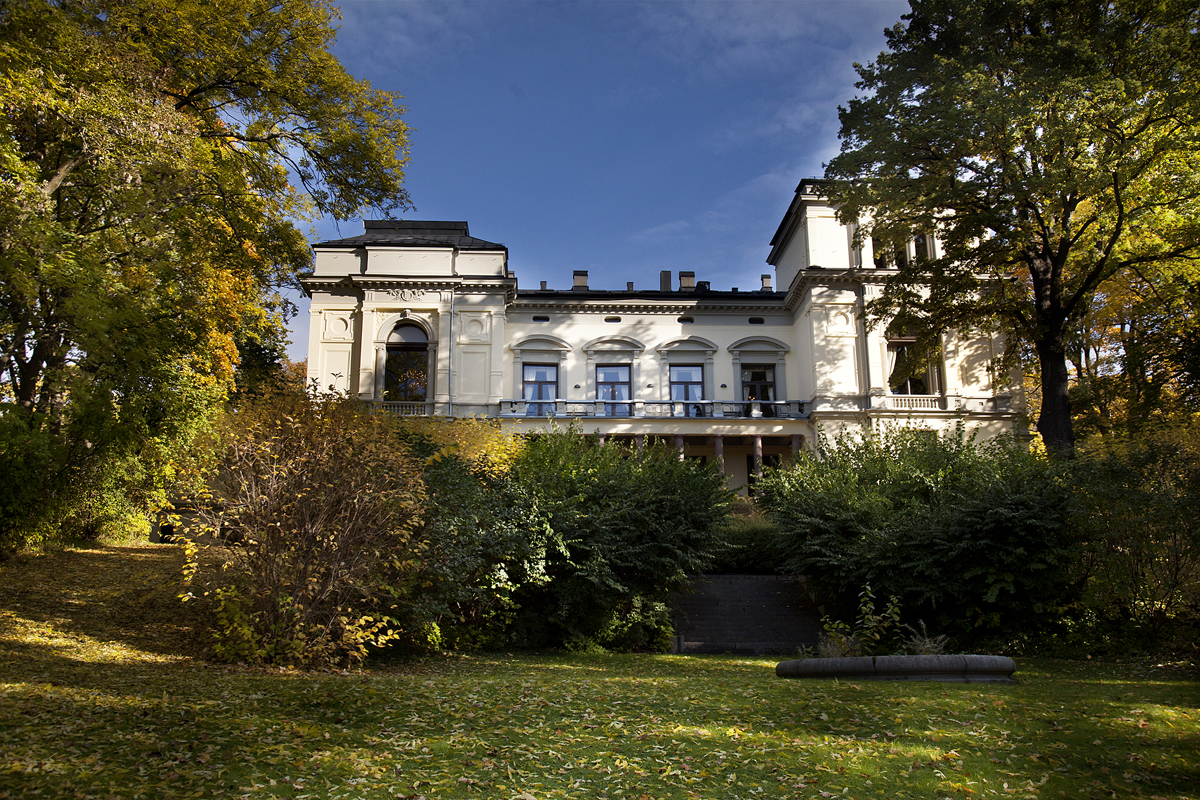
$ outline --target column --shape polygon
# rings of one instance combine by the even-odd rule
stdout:
[[[753,463],[754,473],[756,477],[761,477],[763,473],[762,435],[754,435],[753,440],[754,449],[753,454]]]
[[[724,473],[725,467],[723,452],[723,435],[714,435],[714,458],[720,470]]]
[[[684,458],[684,437],[681,435],[674,435],[674,446],[677,452],[677,457],[681,462]]]

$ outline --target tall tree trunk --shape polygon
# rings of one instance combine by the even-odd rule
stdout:
[[[1074,442],[1069,391],[1069,372],[1062,332],[1045,335],[1034,344],[1038,355],[1042,384],[1042,401],[1037,428],[1049,453],[1056,458],[1071,458],[1074,454]]]

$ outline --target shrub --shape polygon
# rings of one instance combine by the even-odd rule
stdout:
[[[891,639],[899,628],[900,608],[898,597],[892,596],[884,610],[878,614],[875,609],[875,596],[869,585],[865,585],[859,595],[859,606],[856,620],[853,625],[840,620],[834,620],[827,615],[822,619],[823,631],[819,638],[818,649],[821,657],[833,657],[875,655],[884,643]]]
[[[1200,614],[1200,423],[1195,422],[1171,428],[1145,432],[1136,439],[1109,438],[1086,447],[1071,469],[1072,519],[1082,541],[1080,571],[1087,588],[1081,608],[1079,637],[1091,649],[1174,649],[1173,640],[1194,642]]]
[[[546,583],[545,554],[551,534],[530,491],[513,477],[511,464],[522,443],[518,437],[501,432],[496,422],[423,419],[399,421],[402,438],[422,462],[427,501],[413,540],[417,542],[412,579],[414,590],[410,611],[413,619],[439,630],[440,646],[459,649],[507,645],[506,632],[516,610],[514,595],[518,588]]]
[[[749,500],[738,498],[732,503],[732,513],[718,531],[723,544],[716,557],[710,571],[720,574],[746,574],[769,575],[779,573],[778,536],[778,525]]]
[[[759,502],[779,525],[782,566],[792,574],[807,574],[847,608],[853,603],[852,588],[871,583],[881,594],[898,596],[908,612],[921,614],[961,640],[1040,628],[1058,617],[1075,595],[1071,575],[1074,553],[1066,517],[1067,495],[1052,465],[1010,439],[1000,438],[978,445],[960,428],[942,435],[921,429],[891,428],[858,436],[843,434],[832,441],[820,436],[818,450],[802,453],[793,467],[769,472],[757,486]]]
[[[522,586],[517,596],[521,609],[512,633],[516,643],[536,646],[592,643],[623,649],[664,649],[672,632],[663,602],[685,584],[688,576],[707,571],[721,546],[719,531],[731,499],[723,476],[714,466],[680,458],[675,450],[657,444],[640,452],[614,444],[600,445],[595,437],[583,437],[575,430],[557,430],[531,437],[516,462],[516,477],[530,490],[549,522],[552,538],[545,549],[547,584]]]
[[[378,645],[398,634],[390,618],[398,609],[413,561],[410,534],[419,513],[423,496],[419,467],[395,434],[387,417],[368,414],[354,401],[309,398],[299,394],[281,394],[249,401],[227,415],[217,469],[211,480],[212,501],[201,516],[231,544],[223,584],[213,589],[215,655],[231,660],[283,663],[312,667],[362,659],[368,645]]]

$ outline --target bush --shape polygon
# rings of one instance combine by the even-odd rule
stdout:
[[[766,575],[779,574],[778,525],[750,501],[738,497],[733,503],[732,512],[720,529],[719,535],[725,545],[719,551],[711,568],[712,572],[720,574],[745,574]]]
[[[420,512],[423,493],[419,467],[395,434],[388,416],[368,414],[361,405],[351,400],[314,399],[298,394],[282,394],[249,401],[227,415],[217,469],[211,480],[212,499],[201,517],[230,544],[223,584],[211,591],[216,616],[213,651],[220,659],[320,667],[363,658],[368,648],[399,635],[391,618],[400,608],[413,563],[411,532]]]
[[[802,453],[792,468],[770,471],[758,485],[758,501],[779,525],[781,564],[791,574],[807,574],[835,598],[842,611],[852,608],[857,588],[870,583],[881,596],[897,595],[907,613],[932,620],[936,628],[952,633],[962,643],[984,637],[1040,629],[1059,617],[1076,594],[1070,577],[1075,555],[1066,516],[1068,496],[1052,465],[1011,439],[1001,438],[977,445],[961,428],[943,435],[921,429],[891,428],[858,436],[843,434],[832,441],[820,436],[818,450]]]
[[[519,587],[546,583],[545,554],[551,534],[529,489],[514,478],[511,466],[522,440],[500,430],[498,423],[469,420],[402,420],[398,423],[402,439],[422,461],[427,502],[413,540],[417,543],[412,582],[415,590],[409,612],[419,624],[437,628],[441,647],[460,649],[507,645],[507,628],[516,613],[514,594]]]
[[[1089,650],[1168,649],[1194,645],[1200,614],[1200,423],[1193,423],[1144,433],[1136,439],[1109,439],[1093,443],[1080,454],[1071,470],[1072,518],[1082,541],[1080,571],[1087,588],[1078,618],[1081,629],[1077,636]]]
[[[600,445],[595,437],[583,437],[574,429],[531,436],[516,462],[516,476],[522,485],[527,486],[548,520],[552,536],[545,549],[547,583],[522,585],[516,596],[521,608],[512,635],[516,643],[531,646],[586,646],[592,644],[621,649],[665,649],[673,630],[663,604],[669,595],[686,584],[687,576],[706,572],[722,545],[719,532],[731,500],[723,476],[715,466],[679,459],[677,451],[657,444],[640,452],[614,444]]]

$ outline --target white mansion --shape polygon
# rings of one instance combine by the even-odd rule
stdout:
[[[939,360],[898,387],[889,386],[890,369],[906,344],[865,326],[859,314],[891,271],[869,251],[852,248],[852,233],[819,194],[819,182],[805,180],[772,240],[768,263],[775,268],[753,291],[715,289],[691,272],[662,272],[657,287],[592,288],[587,272],[576,271],[569,289],[519,289],[505,246],[470,236],[466,222],[366,221],[363,235],[315,244],[315,272],[301,282],[311,298],[308,379],[404,415],[480,416],[501,419],[515,431],[530,431],[547,425],[550,418],[578,420],[583,431],[642,444],[647,437],[663,438],[690,456],[720,460],[734,488],[749,483],[757,469],[800,447],[818,430],[893,421],[941,429],[962,421],[985,437],[1015,428],[1021,399],[1018,386],[998,382],[990,368],[1002,344],[990,337],[946,335]],[[917,237],[906,258],[938,245],[932,238]]]

